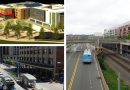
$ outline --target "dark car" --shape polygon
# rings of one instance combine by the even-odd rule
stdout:
[[[17,89],[13,86],[12,85],[11,90],[15,90]]]
[[[4,83],[0,82],[0,90],[3,90],[3,84]]]

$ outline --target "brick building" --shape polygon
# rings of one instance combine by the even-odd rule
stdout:
[[[113,37],[122,38],[129,35],[130,33],[130,22],[127,22],[123,24],[111,29],[105,29],[104,32],[104,37],[108,37],[113,36]]]

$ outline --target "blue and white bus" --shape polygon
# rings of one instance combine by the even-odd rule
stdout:
[[[82,61],[84,63],[91,63],[92,61],[92,57],[91,50],[89,49],[85,49],[83,54]]]

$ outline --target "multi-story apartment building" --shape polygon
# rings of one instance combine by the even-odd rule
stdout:
[[[14,9],[11,7],[7,5],[0,5],[0,16],[4,16],[8,17],[6,16],[14,18],[15,17],[14,13]]]
[[[48,25],[52,27],[55,27],[59,24],[64,24],[64,6],[59,4],[53,5],[54,4],[50,5],[44,5],[40,7],[35,7],[30,9],[30,20],[36,22],[34,23],[38,23],[42,25]]]
[[[16,8],[15,9],[15,17],[18,19],[28,19],[30,14],[29,13],[29,8],[25,7],[18,7]]]
[[[16,62],[18,59],[17,58],[19,54],[19,49],[16,48],[18,47],[0,47],[0,62],[2,63],[8,60],[10,60]]]
[[[118,30],[118,36],[121,37],[126,36],[130,34],[130,23],[119,27]]]
[[[59,74],[63,73],[64,67],[64,48],[62,47],[50,47],[34,46],[15,46],[13,47],[0,47],[1,52],[0,53],[0,60],[5,62],[7,60],[11,60],[15,62],[16,62],[17,65],[16,66],[20,73],[30,73],[36,76],[37,77],[42,79],[46,77],[55,77],[59,76]]]
[[[43,26],[48,29],[54,28],[58,25],[60,25],[58,24],[64,25],[64,5],[60,4],[43,4],[36,2],[23,2],[19,3],[13,3],[5,5],[0,5],[0,16],[6,16],[6,17],[8,16],[13,18],[22,19],[29,19],[30,21],[34,21],[35,24],[39,24]]]
[[[33,2],[20,2],[22,3],[18,3],[8,4],[9,6],[15,9],[15,17],[18,19],[28,19],[30,16],[30,8],[35,7],[42,6],[42,4],[41,3]]]
[[[104,30],[104,37],[112,36],[120,38],[122,38],[129,35],[130,33],[130,22],[127,22],[115,28],[107,30]]]
[[[116,28],[112,28],[107,30],[105,28],[104,33],[104,37],[116,37],[117,36],[116,33]]]
[[[32,22],[29,23],[33,23],[33,29],[39,32],[42,25],[45,29],[49,30],[53,30],[56,27],[61,29],[61,31],[63,31],[64,23],[64,5],[62,4],[43,4],[36,2],[19,2],[21,3],[16,3],[6,4],[0,5],[0,16],[2,16],[4,17],[0,19],[4,19],[12,18],[17,19],[25,19]]]

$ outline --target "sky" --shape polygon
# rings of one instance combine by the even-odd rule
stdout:
[[[92,34],[96,32],[100,32],[103,33],[104,29],[107,29],[121,25],[123,23],[130,21],[130,0],[65,0],[65,5],[66,9],[65,14],[65,26],[66,34]]]

